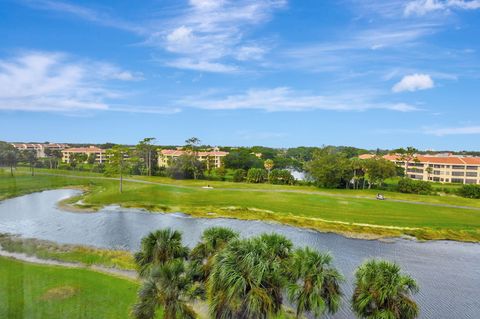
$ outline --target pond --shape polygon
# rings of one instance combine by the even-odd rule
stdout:
[[[251,236],[266,232],[274,232],[285,235],[297,246],[309,246],[318,250],[331,252],[334,257],[335,264],[347,278],[343,286],[345,297],[342,309],[330,318],[353,318],[349,307],[349,300],[352,293],[353,272],[365,259],[374,257],[387,259],[398,263],[404,271],[412,275],[419,283],[421,290],[415,297],[421,308],[421,318],[480,318],[480,244],[440,241],[422,242],[400,239],[382,240],[363,240],[346,238],[340,235],[313,231],[271,223],[220,218],[216,219],[193,218],[180,213],[172,214],[155,214],[140,210],[109,206],[96,213],[76,213],[63,211],[57,207],[56,202],[77,194],[79,191],[63,189],[36,193],[7,200],[0,202],[0,233],[18,234],[24,237],[51,240],[59,243],[78,244],[114,249],[138,250],[142,237],[150,231],[160,228],[170,227],[182,231],[185,244],[193,246],[206,228],[214,226],[226,226],[238,231],[244,236]]]

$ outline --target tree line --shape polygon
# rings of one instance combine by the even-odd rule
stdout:
[[[140,251],[134,255],[139,275],[143,282],[132,310],[133,316],[138,319],[153,319],[161,307],[164,319],[197,318],[192,304],[199,300],[208,303],[210,317],[218,319],[246,319],[271,318],[284,312],[287,302],[293,307],[296,319],[308,314],[317,318],[337,312],[341,306],[344,294],[340,286],[345,277],[334,267],[332,256],[328,253],[319,252],[308,247],[296,249],[290,240],[279,234],[264,234],[250,238],[240,238],[238,233],[228,228],[215,227],[205,230],[198,243],[192,250],[183,245],[181,233],[168,228],[152,232],[142,239]],[[371,259],[365,262],[356,269],[354,283],[354,291],[351,297],[351,308],[358,318],[414,319],[419,315],[419,308],[411,296],[420,290],[415,280],[402,272],[397,264],[382,260]]]

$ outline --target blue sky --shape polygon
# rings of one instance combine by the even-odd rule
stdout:
[[[0,139],[14,141],[101,142],[134,143],[146,136],[155,136],[160,144],[181,144],[189,136],[197,136],[205,143],[213,145],[262,145],[279,147],[332,144],[374,148],[391,148],[410,145],[423,149],[480,150],[480,0],[393,0],[389,1],[355,0],[318,1],[256,0],[59,1],[53,0],[3,0],[0,6]]]

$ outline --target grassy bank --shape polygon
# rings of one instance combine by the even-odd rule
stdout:
[[[73,269],[58,267],[29,264],[0,257],[0,318],[19,319],[27,318],[31,319],[56,318],[68,319],[81,318],[86,319],[109,318],[113,319],[130,318],[129,313],[131,305],[135,302],[138,283],[131,281],[83,269]]]
[[[80,263],[89,266],[94,265],[125,270],[136,270],[132,254],[126,251],[111,250],[99,249],[75,245],[64,245],[42,240],[34,239],[26,239],[4,234],[0,234],[0,246],[3,250],[14,253],[22,253],[42,259],[54,260],[63,262]]]
[[[118,193],[118,181],[101,179],[99,174],[83,173],[75,177],[40,175],[34,177],[20,174],[14,178],[6,176],[0,177],[0,199],[38,190],[70,186],[88,188],[89,192],[82,196],[82,202],[89,208],[98,208],[104,205],[116,203],[128,207],[142,207],[153,211],[172,212],[179,211],[202,217],[229,217],[246,219],[269,220],[297,226],[335,232],[357,237],[378,237],[408,235],[423,239],[446,239],[466,241],[480,241],[480,210],[466,209],[434,205],[457,205],[475,207],[480,207],[480,201],[449,196],[427,196],[392,193],[384,194],[390,199],[398,199],[406,202],[372,200],[375,191],[331,190],[320,190],[313,187],[261,185],[219,182],[208,182],[214,189],[201,189],[207,181],[176,181],[158,177],[144,178],[134,177],[154,184],[149,184],[134,182],[125,182],[123,194]]]

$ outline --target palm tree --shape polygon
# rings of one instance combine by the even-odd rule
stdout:
[[[202,235],[201,240],[190,253],[190,262],[188,271],[191,278],[196,284],[193,294],[204,299],[206,291],[205,284],[213,266],[214,256],[226,246],[230,241],[238,239],[239,235],[238,233],[228,228],[222,227],[212,227],[205,230]]]
[[[270,177],[270,173],[274,166],[274,161],[272,159],[268,159],[264,161],[264,167],[267,171],[268,173],[268,177]]]
[[[411,298],[411,294],[417,293],[419,289],[415,280],[408,275],[404,275],[400,274],[400,268],[397,264],[386,261],[371,260],[366,262],[358,268],[355,274],[355,287],[352,299],[352,306],[354,311],[359,318],[365,318],[412,319],[417,317],[419,313],[418,307],[414,300]]]
[[[207,292],[212,317],[218,319],[237,318],[252,319],[256,318],[263,319],[280,312],[282,304],[282,291],[286,286],[286,266],[291,253],[292,243],[284,237],[272,234],[249,239],[231,241],[226,248],[220,251],[214,258],[214,264],[207,282]]]
[[[185,259],[188,255],[188,248],[182,245],[182,235],[179,231],[175,231],[169,228],[159,230],[150,233],[142,239],[140,251],[136,253],[134,257],[138,267],[140,277],[144,278],[148,276],[153,266],[163,264],[173,259],[180,258]]]
[[[331,255],[327,254],[322,254],[307,247],[307,248],[297,250],[294,255],[292,265],[292,280],[294,281],[288,288],[288,293],[290,301],[296,305],[296,318],[301,318],[304,312],[312,312],[316,317],[320,317],[326,312],[332,314],[338,311],[340,305],[342,293],[339,285],[343,278],[341,274],[331,265],[332,259]]]
[[[155,318],[157,307],[162,306],[164,310],[163,319],[173,319],[180,318],[191,319],[196,318],[196,314],[188,304],[188,293],[191,282],[190,278],[186,275],[185,268],[185,261],[181,259],[174,259],[155,267],[152,271],[149,279],[145,281],[141,289],[138,294],[138,302],[134,305],[132,313],[136,319],[151,319]]]

